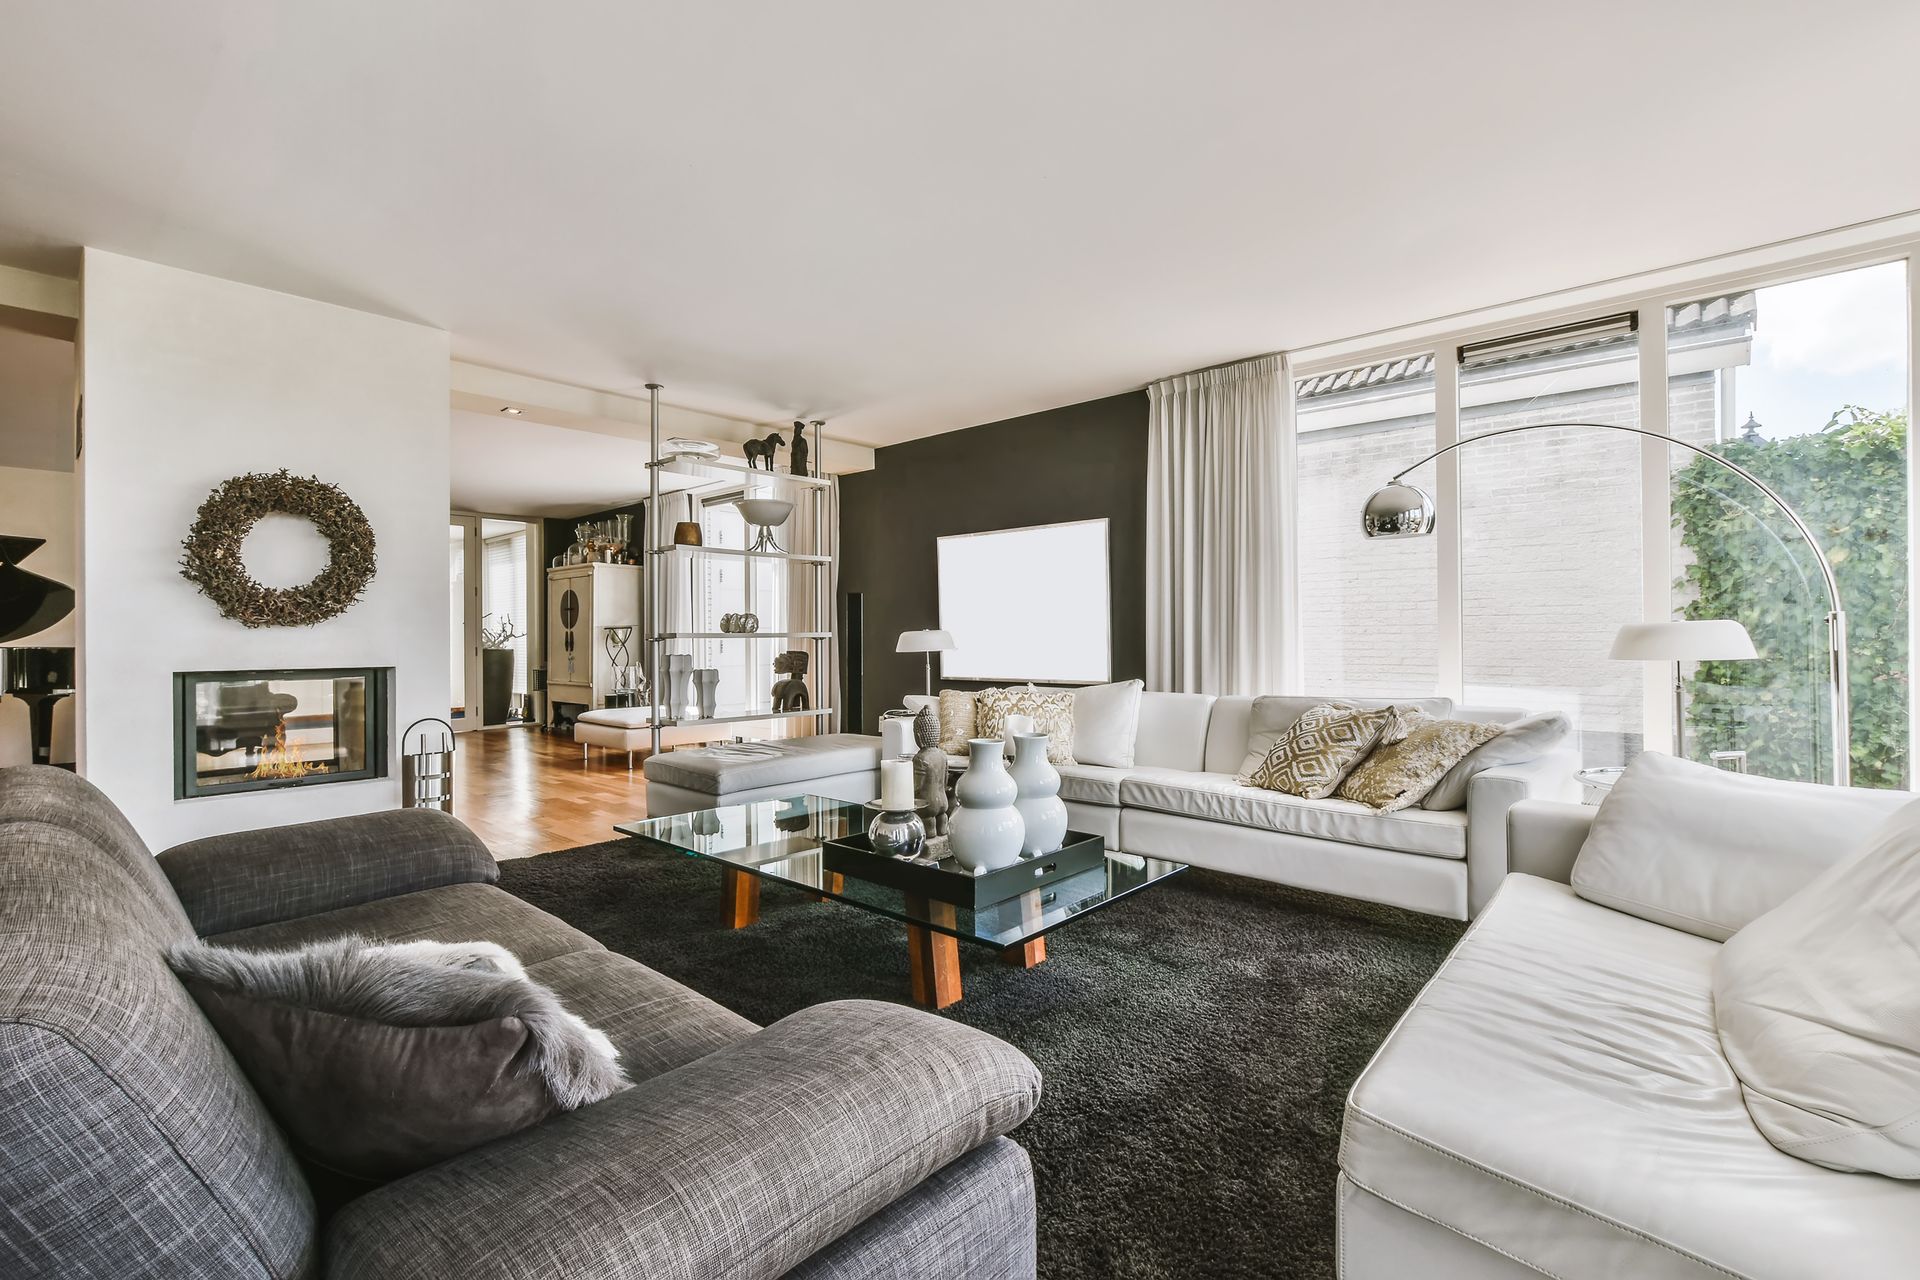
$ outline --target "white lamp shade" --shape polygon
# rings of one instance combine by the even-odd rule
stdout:
[[[945,629],[903,631],[899,637],[896,649],[897,653],[930,653],[950,650],[955,647],[952,636]]]
[[[1613,659],[1669,662],[1690,661],[1747,660],[1759,657],[1744,625],[1732,620],[1693,620],[1623,625],[1616,636],[1610,655]]]

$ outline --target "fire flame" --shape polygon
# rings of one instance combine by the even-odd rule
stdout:
[[[276,727],[273,744],[262,746],[258,764],[248,776],[253,779],[272,779],[277,780],[294,779],[330,771],[326,764],[301,760],[288,745],[284,721]]]

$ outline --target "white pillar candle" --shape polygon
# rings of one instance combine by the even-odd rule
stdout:
[[[914,722],[901,716],[880,721],[883,759],[900,759],[915,754]]]
[[[911,760],[883,760],[880,765],[882,786],[881,805],[883,809],[891,811],[909,811],[913,809],[915,800],[913,780],[913,766]]]
[[[1011,714],[1004,719],[1003,738],[1006,750],[1005,754],[1010,759],[1016,754],[1015,735],[1020,734],[1030,734],[1036,732],[1036,722],[1032,716],[1021,714]]]

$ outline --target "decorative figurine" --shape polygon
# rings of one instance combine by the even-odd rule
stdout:
[[[763,439],[747,441],[742,447],[749,469],[756,469],[761,459],[765,461],[765,469],[770,472],[774,471],[774,452],[785,443],[779,432],[775,431]]]
[[[809,463],[810,448],[805,433],[807,424],[797,420],[793,424],[792,442],[790,454],[790,471],[792,475],[802,477],[810,476]]]
[[[939,745],[940,729],[937,713],[931,706],[920,709],[914,721],[914,735],[918,750],[912,759],[915,792],[922,802],[921,816],[929,835],[942,836],[947,835],[949,810],[948,787],[948,758]]]
[[[804,680],[809,664],[809,654],[803,650],[785,651],[775,657],[773,665],[774,673],[788,677],[776,683],[772,690],[775,712],[806,711],[810,705],[808,690]]]

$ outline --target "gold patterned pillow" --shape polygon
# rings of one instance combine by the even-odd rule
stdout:
[[[1503,725],[1437,719],[1421,712],[1400,708],[1398,728],[1403,731],[1397,741],[1380,744],[1346,776],[1336,791],[1338,798],[1355,801],[1382,813],[1402,810],[1420,802],[1452,767],[1479,746],[1502,733]]]
[[[1029,684],[1022,688],[989,689],[976,696],[975,738],[1003,738],[1006,718],[1017,714],[1031,716],[1035,722],[1035,731],[1049,735],[1048,760],[1055,765],[1075,763],[1073,752],[1073,693],[1069,691],[1041,691]]]
[[[940,748],[949,756],[966,756],[970,754],[969,742],[975,735],[977,694],[971,691],[957,690],[942,690],[939,694],[939,715],[941,734]]]
[[[1366,709],[1320,704],[1309,709],[1277,739],[1260,764],[1246,779],[1247,785],[1311,799],[1321,799],[1332,795],[1348,772],[1372,750],[1396,716],[1392,708]]]

